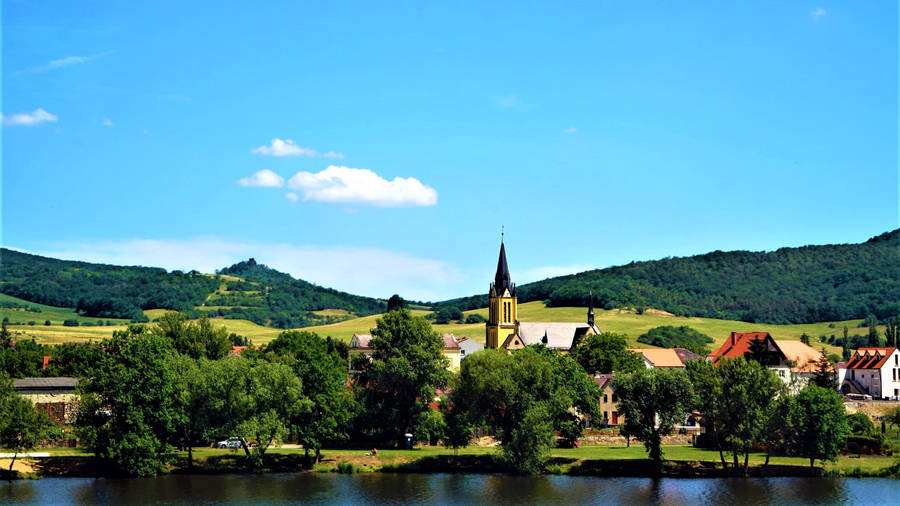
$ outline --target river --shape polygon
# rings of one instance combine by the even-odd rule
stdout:
[[[169,475],[156,478],[138,479],[51,478],[0,483],[0,503],[68,505],[73,504],[162,504],[205,503],[286,504],[299,502],[313,504],[557,504],[725,504],[821,504],[836,503],[871,504],[900,504],[900,480],[836,478],[683,479],[609,478],[553,476],[523,477],[500,475],[400,474],[374,473],[348,475],[309,473],[291,474],[237,475]]]

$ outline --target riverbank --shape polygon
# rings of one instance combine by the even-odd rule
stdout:
[[[266,454],[260,467],[252,471],[261,473],[297,472],[346,473],[396,472],[403,473],[505,473],[509,470],[497,456],[498,449],[474,446],[455,451],[440,447],[423,446],[410,450],[379,450],[375,456],[369,451],[357,449],[340,449],[324,450],[320,461],[315,464],[307,459],[302,449],[288,448],[271,448]],[[545,473],[550,474],[580,476],[643,477],[653,476],[653,467],[641,445],[592,445],[568,449],[554,449]],[[835,476],[862,477],[900,477],[900,459],[895,457],[855,455],[841,456],[837,462],[811,468],[805,458],[772,456],[769,465],[765,465],[765,454],[750,454],[750,476],[785,477]],[[117,476],[117,470],[78,448],[47,449],[48,457],[17,459],[14,472],[18,478]],[[731,471],[723,469],[717,452],[684,445],[670,445],[663,448],[666,460],[662,476],[688,478],[729,476]],[[249,472],[244,453],[235,450],[204,448],[193,448],[193,464],[188,464],[186,452],[176,453],[168,472],[174,474],[216,474]],[[4,477],[10,459],[0,459],[0,468]]]

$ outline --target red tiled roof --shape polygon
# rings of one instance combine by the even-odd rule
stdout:
[[[600,374],[593,377],[594,381],[598,384],[599,388],[603,389],[615,378],[614,373],[609,374]]]
[[[42,369],[46,369],[52,357],[50,356],[43,356],[43,362]]]
[[[750,351],[750,344],[753,340],[771,338],[769,332],[747,332],[743,333],[737,332],[732,332],[722,345],[719,348],[708,354],[708,357],[712,358],[713,362],[717,364],[719,359],[723,357],[728,358],[733,358],[742,357]]]
[[[891,347],[867,347],[858,349],[848,362],[846,366],[847,369],[880,369],[887,361],[896,348]]]

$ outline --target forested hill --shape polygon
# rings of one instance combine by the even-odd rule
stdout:
[[[802,323],[863,318],[870,314],[883,318],[900,315],[900,228],[872,238],[864,243],[783,248],[773,252],[717,251],[697,256],[647,261],[553,278],[517,286],[519,302],[543,300],[550,306],[587,306],[588,292],[592,290],[598,307],[651,307],[671,312],[677,315],[721,318],[764,323]],[[464,310],[486,307],[487,294],[445,301],[439,305],[452,305]]]
[[[258,264],[252,259],[223,269],[216,275],[176,271],[169,272],[161,268],[110,265],[61,260],[23,253],[3,248],[0,252],[0,292],[32,302],[75,309],[86,316],[105,318],[128,318],[137,321],[144,319],[143,309],[171,309],[185,311],[193,316],[206,315],[247,319],[259,324],[287,328],[323,323],[335,319],[334,315],[325,316],[312,312],[328,309],[345,310],[346,316],[374,314],[385,311],[386,303],[373,298],[357,296],[318,286]]]

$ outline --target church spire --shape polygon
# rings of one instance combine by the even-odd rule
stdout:
[[[504,243],[502,241],[498,261],[494,284],[495,289],[498,294],[502,294],[508,288],[511,293],[514,289],[514,286],[511,282],[506,256],[505,247]]]
[[[595,325],[595,320],[593,300],[592,290],[589,294],[589,307],[587,317],[587,324],[592,327]]]

